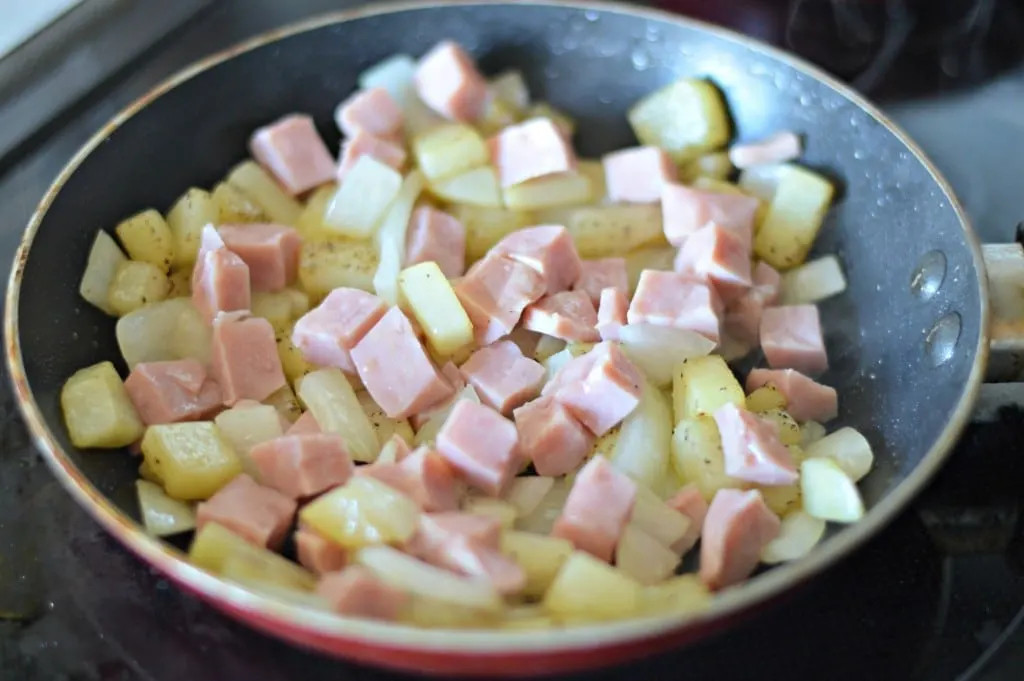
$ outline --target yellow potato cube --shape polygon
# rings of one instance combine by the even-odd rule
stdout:
[[[66,427],[73,445],[82,448],[114,448],[126,446],[142,437],[144,428],[113,364],[107,361],[76,371],[65,383],[61,391],[60,401]]]
[[[504,205],[513,210],[526,211],[563,206],[569,206],[589,203],[593,197],[593,189],[589,176],[576,172],[564,172],[545,176],[503,188]]]
[[[505,500],[479,496],[471,496],[464,502],[462,510],[467,513],[497,519],[502,528],[509,529],[513,527],[517,518],[518,512],[515,506]]]
[[[489,81],[489,86],[494,99],[501,100],[512,108],[517,113],[522,113],[530,106],[530,95],[529,90],[521,71],[513,69],[502,72]]]
[[[235,166],[228,175],[226,181],[241,192],[261,209],[270,220],[276,223],[291,225],[295,224],[302,209],[301,204],[282,190],[275,180],[268,175],[258,164],[250,159]]]
[[[520,113],[512,104],[500,97],[496,96],[490,98],[486,105],[482,116],[475,122],[475,126],[483,136],[488,137],[497,133],[504,128],[518,122],[520,118]]]
[[[410,539],[416,530],[420,511],[413,501],[396,490],[368,476],[356,476],[344,485],[328,492],[302,508],[299,519],[324,536],[350,549],[377,544],[400,544]]]
[[[746,405],[746,397],[742,388],[723,358],[717,355],[707,355],[686,360],[675,370],[673,378],[673,403],[676,422],[704,414],[711,414],[724,404],[731,403],[741,407]]]
[[[367,415],[363,410],[352,386],[343,373],[337,368],[315,370],[297,382],[297,395],[313,414],[322,431],[341,435],[353,459],[358,462],[373,462],[379,453],[380,443]]]
[[[110,315],[116,315],[116,311],[110,306],[108,296],[109,290],[119,268],[127,259],[113,238],[100,229],[96,234],[88,256],[87,262],[79,287],[79,293],[86,301]]]
[[[144,459],[138,469],[138,473],[141,479],[159,485],[162,491],[163,482],[155,472],[148,465]]]
[[[680,613],[697,613],[707,610],[710,606],[713,598],[711,593],[695,574],[687,574],[671,578],[660,584],[645,587],[642,596],[646,612],[657,613],[675,612]]]
[[[574,547],[568,540],[551,536],[518,531],[507,530],[502,534],[501,549],[520,565],[526,575],[526,584],[523,594],[528,597],[540,597],[544,595],[568,557],[573,553]]]
[[[629,110],[628,119],[638,140],[643,144],[658,146],[670,154],[677,163],[692,159],[705,152],[712,151],[724,145],[729,139],[731,127],[724,101],[718,89],[707,80],[692,78],[683,78],[658,90],[642,99]]]
[[[626,617],[639,613],[642,590],[640,585],[622,572],[582,551],[574,551],[565,561],[543,598],[543,607],[555,617],[588,620],[606,620]]]
[[[763,420],[774,424],[778,430],[779,435],[779,439],[783,445],[798,445],[801,441],[801,436],[800,427],[794,418],[782,409],[776,408],[760,412],[756,415]]]
[[[294,423],[302,414],[302,409],[296,396],[291,386],[286,385],[281,388],[270,395],[263,403],[274,407],[278,414],[280,416],[290,423]]]
[[[465,204],[477,206],[500,208],[503,204],[502,193],[495,170],[491,167],[479,167],[451,177],[431,182],[428,186],[429,192],[439,199],[451,203]]]
[[[147,532],[154,536],[166,536],[176,534],[194,529],[196,520],[194,508],[189,504],[170,498],[158,484],[143,479],[135,481],[139,507],[144,526]]]
[[[466,257],[467,265],[484,256],[490,248],[510,233],[532,224],[532,216],[527,213],[513,211],[502,208],[493,208],[460,204],[453,207],[452,214],[463,223],[466,231]]]
[[[170,272],[168,276],[169,287],[167,297],[168,299],[172,298],[187,297],[191,296],[191,280],[192,272],[187,268],[183,269],[175,269]]]
[[[149,262],[127,260],[119,266],[108,293],[108,305],[119,316],[124,316],[148,303],[164,301],[170,290],[170,282],[162,270]]]
[[[179,267],[191,266],[195,261],[199,250],[201,231],[206,224],[216,224],[218,220],[218,209],[211,195],[204,190],[193,187],[187,190],[175,203],[167,213],[166,221],[174,240],[174,252],[173,265]]]
[[[668,245],[664,236],[660,206],[656,204],[624,204],[620,205],[594,206],[577,208],[568,215],[565,225],[573,238],[580,256],[584,258],[595,258],[619,256],[624,252],[643,247]]]
[[[317,368],[305,360],[304,356],[291,340],[291,325],[285,331],[276,333],[276,340],[278,352],[282,365],[283,371],[288,381],[293,384]]]
[[[244,471],[256,480],[260,480],[259,472],[248,453],[255,445],[283,436],[282,424],[276,409],[270,405],[259,404],[257,405],[237,406],[223,411],[215,417],[214,423],[232,447],[238,456]]]
[[[424,332],[428,343],[435,352],[443,356],[450,356],[463,347],[472,343],[474,338],[472,324],[450,284],[436,262],[427,261],[402,270],[397,281],[401,295]]]
[[[724,458],[719,431],[716,423],[710,415],[702,415],[695,418],[685,419],[679,422],[673,431],[672,448],[672,463],[677,473],[688,483],[692,482],[696,485],[706,500],[710,501],[718,490],[724,488],[744,488],[746,483],[726,475],[724,467]]]
[[[633,250],[625,255],[627,273],[631,295],[635,291],[641,272],[646,269],[672,271],[675,257],[678,249],[668,246],[650,246]]]
[[[413,140],[412,149],[417,164],[427,179],[432,182],[455,176],[489,163],[489,152],[482,136],[469,125],[459,124],[447,124],[429,130],[419,135]]]
[[[801,494],[800,483],[798,482],[791,485],[779,486],[769,486],[759,487],[763,499],[767,507],[778,515],[782,516],[801,507]]]
[[[146,462],[163,481],[165,490],[171,497],[182,500],[196,500],[207,499],[242,471],[241,462],[229,442],[212,422],[190,422],[149,426],[142,440],[142,451]]]
[[[158,267],[165,274],[169,272],[174,258],[174,238],[168,225],[161,214],[155,210],[147,209],[119,223],[114,230],[128,254],[134,260],[147,262]]]
[[[786,165],[780,173],[775,191],[754,241],[754,250],[756,255],[778,269],[786,270],[803,263],[819,232],[832,199],[834,189],[831,183],[823,177],[809,170],[793,165]]]
[[[775,409],[785,409],[787,405],[786,397],[773,384],[767,384],[751,392],[746,398],[746,409],[753,412],[763,412]]]
[[[378,265],[378,251],[371,241],[355,241],[333,240],[331,241],[305,241],[301,250],[299,270],[299,280],[302,287],[312,300],[318,301],[336,287],[351,287],[373,292],[373,278]]]
[[[267,217],[261,207],[232,184],[225,181],[217,184],[214,188],[211,195],[216,205],[218,213],[218,224],[239,223],[250,223],[267,222]]]
[[[336,183],[329,183],[316,188],[306,201],[299,215],[296,220],[295,227],[304,240],[328,240],[335,239],[337,235],[332,229],[325,224],[324,217],[328,203],[336,194],[338,187]]]
[[[189,559],[194,565],[230,579],[247,582],[251,581],[266,582],[308,591],[316,585],[316,578],[307,570],[272,551],[252,544],[218,523],[212,522],[205,524],[197,533],[189,549]]]
[[[367,416],[377,436],[377,440],[381,443],[386,443],[396,433],[406,442],[412,444],[415,434],[407,419],[398,420],[388,417],[367,391],[358,391],[357,398],[364,412]]]
[[[591,201],[598,204],[607,198],[607,190],[606,179],[603,162],[599,160],[587,159],[579,159],[577,166],[577,172],[587,177],[590,182],[591,188]]]
[[[258,291],[252,293],[250,308],[252,315],[268,319],[277,334],[289,331],[293,318],[293,304],[292,297],[284,291],[270,292]]]
[[[296,320],[305,314],[310,310],[310,302],[309,297],[306,293],[295,288],[286,288],[281,292],[286,295],[290,301],[291,305],[291,315],[293,320]]]

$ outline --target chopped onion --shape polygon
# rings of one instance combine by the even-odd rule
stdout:
[[[396,304],[398,296],[398,277],[404,261],[405,253],[406,232],[414,204],[424,185],[423,175],[418,171],[413,171],[406,176],[396,197],[388,209],[376,234],[380,257],[378,266],[373,281],[375,292],[389,304]]]
[[[787,514],[782,520],[779,535],[765,546],[761,555],[762,562],[771,564],[799,559],[808,554],[821,539],[824,534],[827,523],[823,520],[812,516],[802,510],[797,510]]]
[[[860,520],[864,514],[863,502],[854,481],[830,458],[808,458],[801,463],[801,490],[805,512],[818,519],[844,523],[851,523]]]
[[[673,424],[672,409],[665,397],[650,381],[644,381],[639,403],[632,413],[624,419],[609,460],[616,468],[648,488],[654,487],[667,473],[671,449],[671,439]]]
[[[841,293],[846,289],[847,283],[838,259],[833,255],[828,255],[806,263],[783,274],[781,282],[780,297],[782,303],[791,305],[817,302]]]
[[[844,427],[807,446],[806,453],[808,457],[826,458],[833,461],[855,482],[863,478],[872,469],[874,458],[870,444],[863,435],[853,428],[849,427]]]
[[[672,380],[673,369],[685,360],[695,357],[708,355],[715,348],[715,343],[702,335],[692,331],[671,327],[642,323],[644,324],[627,324],[620,329],[619,338],[623,351],[647,376],[658,387],[669,385]]]
[[[79,290],[80,295],[87,301],[110,315],[116,315],[108,300],[108,292],[120,265],[128,260],[112,237],[100,229],[96,234],[87,260],[87,264],[80,283]]]
[[[176,534],[194,529],[196,525],[195,511],[191,505],[168,496],[160,486],[149,481],[138,479],[136,485],[140,512],[146,532],[154,536],[164,536]]]
[[[504,499],[516,507],[518,517],[526,516],[534,512],[542,501],[552,489],[554,482],[554,478],[545,476],[527,476],[514,479],[510,484]]]

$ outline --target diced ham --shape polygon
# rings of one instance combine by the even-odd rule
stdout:
[[[748,374],[745,387],[748,393],[765,385],[774,385],[787,400],[786,410],[795,419],[801,422],[813,420],[824,423],[838,416],[838,402],[837,393],[834,388],[820,384],[797,371],[790,369],[782,370],[760,369],[754,369]]]
[[[466,238],[466,230],[462,223],[451,215],[430,206],[420,206],[414,210],[408,226],[406,248],[405,266],[409,266],[422,262],[435,261],[444,275],[450,279],[463,275],[464,269]]]
[[[454,287],[455,292],[474,326],[475,339],[478,345],[488,345],[512,331],[526,306],[540,298],[545,290],[544,278],[534,270],[520,262],[492,253],[475,263]]]
[[[746,244],[750,244],[753,236],[754,217],[760,202],[754,197],[738,194],[717,193],[691,188],[681,184],[664,183],[662,194],[663,228],[667,239],[673,246],[682,246],[688,237],[709,222],[714,222],[725,228],[737,233]]]
[[[245,225],[222,225],[218,230],[228,249],[240,257],[249,268],[251,288],[257,291],[279,291],[295,281],[297,275],[301,241],[299,234],[291,227],[273,224],[247,224]]]
[[[318,434],[322,432],[320,427],[311,411],[306,411],[293,423],[285,430],[285,435],[291,436],[296,435]]]
[[[720,434],[724,458],[725,473],[733,478],[768,486],[790,485],[798,481],[798,473],[788,449],[781,443],[776,426],[759,418],[754,414],[728,402],[713,413]]]
[[[585,292],[590,298],[592,303],[598,307],[602,291],[606,288],[618,289],[624,296],[628,294],[629,288],[629,283],[625,259],[616,257],[581,261],[579,278],[573,283],[572,289]]]
[[[459,490],[454,471],[445,458],[435,451],[425,447],[420,447],[396,463],[376,463],[355,468],[356,475],[367,475],[401,492],[413,500],[426,512],[450,511],[457,508]]]
[[[329,540],[310,528],[300,526],[293,536],[299,563],[316,574],[321,575],[339,570],[345,567],[348,562],[348,556],[344,548],[334,542]]]
[[[547,175],[574,170],[577,165],[576,155],[563,131],[549,118],[533,118],[526,121],[506,127],[488,141],[492,161],[497,169],[501,185],[507,187]]]
[[[452,387],[439,373],[416,336],[408,320],[398,307],[391,307],[351,350],[350,354],[358,374],[370,395],[390,418],[403,419],[447,398],[452,394]]]
[[[601,293],[600,301],[597,313],[597,323],[595,327],[600,336],[601,340],[610,341],[618,341],[621,328],[627,323],[627,314],[629,302],[625,294],[616,288],[606,288]]]
[[[601,339],[596,327],[598,320],[596,310],[588,295],[582,291],[563,291],[544,297],[526,308],[522,316],[522,328],[567,341],[595,342]]]
[[[461,372],[467,381],[476,391],[482,402],[507,415],[515,408],[538,395],[544,382],[546,372],[543,366],[534,360],[524,357],[518,347],[510,341],[504,340],[477,350],[461,367]]]
[[[410,599],[407,593],[381,580],[365,567],[357,565],[353,565],[336,572],[331,572],[323,575],[317,585],[316,593],[327,601],[334,611],[342,615],[392,621],[398,619]]]
[[[396,170],[401,170],[407,158],[407,153],[402,145],[389,139],[381,138],[360,129],[352,136],[346,138],[341,145],[336,175],[338,181],[342,182],[348,173],[362,156],[367,155],[382,163]]]
[[[608,197],[612,201],[650,203],[660,201],[663,183],[675,181],[677,173],[675,164],[664,150],[653,146],[642,146],[615,151],[602,158]]]
[[[421,100],[434,111],[448,119],[466,122],[474,121],[482,115],[488,98],[488,84],[468,54],[454,42],[444,41],[439,43],[420,59],[414,77],[415,88]]]
[[[766,304],[771,305],[777,302],[780,293],[781,283],[781,275],[774,267],[763,261],[759,261],[753,269],[752,279],[754,292],[758,295],[761,296]]]
[[[791,368],[809,375],[820,374],[828,369],[828,361],[817,307],[813,304],[807,304],[766,308],[762,314],[760,328],[760,344],[770,367],[774,369]]]
[[[196,519],[197,529],[201,529],[207,522],[216,522],[255,545],[275,549],[281,546],[297,509],[297,502],[272,488],[259,485],[249,476],[243,473],[234,478],[206,501],[199,503],[196,509]]]
[[[674,271],[709,282],[726,302],[745,293],[752,284],[749,243],[743,241],[736,233],[711,222],[699,229],[690,236],[679,250],[674,262]]]
[[[730,301],[725,310],[722,321],[723,334],[744,347],[744,354],[758,345],[761,318],[765,307],[774,303],[778,298],[781,281],[781,274],[767,263],[759,262],[754,268],[752,276],[752,287],[742,295]]]
[[[283,371],[273,328],[267,319],[233,314],[218,314],[213,323],[211,371],[221,388],[224,405],[231,406],[241,399],[263,400],[287,384]]]
[[[603,457],[598,456],[590,460],[578,473],[561,514],[555,523],[552,534],[570,540],[577,549],[585,551],[604,561],[611,561],[615,548],[631,514],[636,495],[636,485],[629,477],[618,471]]]
[[[406,548],[419,557],[429,560],[431,552],[449,539],[457,536],[484,547],[499,549],[502,529],[500,521],[496,517],[457,511],[448,512],[426,513],[420,516],[418,529]]]
[[[645,269],[640,276],[636,291],[627,312],[627,320],[629,324],[647,323],[695,331],[716,342],[720,339],[719,318],[721,303],[717,293],[705,283],[696,281],[684,274]]]
[[[541,225],[518,230],[503,238],[491,249],[491,253],[502,255],[530,267],[542,276],[547,294],[552,294],[569,289],[580,276],[582,264],[573,240],[566,228],[560,225]]]
[[[292,341],[307,361],[316,365],[337,367],[350,374],[356,371],[349,352],[387,312],[387,305],[377,296],[358,289],[341,287],[332,290],[319,305],[308,312],[295,322],[292,334]]]
[[[255,160],[270,172],[282,187],[290,194],[297,195],[331,181],[335,175],[335,164],[327,147],[317,132],[312,118],[308,115],[292,114],[282,118],[270,125],[257,129],[250,139],[250,150]]]
[[[353,473],[353,463],[341,436],[335,434],[321,433],[301,435],[287,435],[258,444],[250,450],[249,455],[256,466],[262,482],[293,498],[306,498],[344,484]]]
[[[499,496],[518,469],[521,459],[518,449],[517,433],[515,425],[492,408],[466,400],[461,400],[454,407],[436,437],[436,449],[460,474],[471,485],[493,496]]]
[[[688,517],[691,522],[682,538],[673,544],[671,548],[681,555],[685,555],[696,543],[700,536],[707,512],[708,505],[696,483],[689,483],[681,488],[670,498],[666,502],[669,507]]]
[[[765,545],[777,536],[780,530],[780,520],[765,504],[760,492],[756,490],[745,491],[725,488],[718,491],[709,506],[703,526],[700,553],[700,578],[710,589],[719,589],[736,584],[744,580],[753,572],[759,561],[761,552]]]
[[[339,104],[335,111],[335,122],[344,136],[351,137],[361,132],[366,132],[381,138],[392,138],[401,134],[403,123],[403,116],[400,108],[385,88],[378,87],[358,91]]]
[[[740,169],[744,169],[759,165],[786,162],[799,157],[802,152],[802,144],[799,136],[791,131],[782,131],[758,141],[733,145],[728,152],[729,158],[733,165]]]
[[[450,383],[455,393],[461,391],[467,384],[466,379],[462,371],[450,360],[441,367],[440,372],[443,377]]]
[[[518,432],[520,451],[527,460],[532,461],[538,474],[544,476],[560,476],[570,472],[580,465],[592,448],[594,437],[570,412],[563,404],[548,396],[536,399],[516,409],[513,414]]]
[[[211,225],[206,225],[202,231],[200,248],[192,275],[191,290],[192,300],[196,308],[205,319],[211,320],[220,312],[247,310],[251,307],[251,295],[250,272],[248,267],[241,257],[227,249],[217,230]]]
[[[170,361],[142,362],[135,366],[123,384],[144,425],[163,424],[207,418],[222,406],[222,397],[219,385],[208,378],[206,368],[194,358]]]
[[[639,402],[642,379],[641,373],[625,356],[616,343],[601,342],[587,353],[568,362],[542,391],[543,395],[551,394],[556,400],[565,405],[572,414],[595,435],[602,436],[633,411]]]

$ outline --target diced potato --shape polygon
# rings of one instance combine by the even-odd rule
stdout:
[[[243,470],[256,480],[260,479],[257,469],[249,455],[250,450],[255,446],[283,435],[282,425],[276,409],[272,405],[239,406],[223,411],[215,417],[214,422],[224,437],[231,445],[241,463]]]
[[[159,268],[165,274],[169,272],[174,258],[174,238],[168,225],[161,214],[153,209],[147,209],[119,223],[114,230],[128,254],[134,260],[147,262]]]
[[[517,508],[510,503],[500,499],[478,496],[471,496],[463,502],[462,510],[467,513],[497,519],[502,528],[509,529],[514,526],[517,516]]]
[[[551,119],[567,138],[571,138],[574,134],[576,127],[576,123],[574,119],[567,114],[557,109],[546,102],[538,102],[529,108],[523,116],[524,119],[541,118],[547,118]]]
[[[108,360],[77,371],[66,381],[61,391],[60,401],[66,427],[73,445],[82,448],[114,448],[126,446],[142,437],[144,428],[113,364]]]
[[[263,402],[274,407],[280,417],[293,424],[302,415],[302,409],[296,396],[293,390],[289,385],[286,385],[273,393]]]
[[[502,534],[501,549],[520,565],[526,575],[526,585],[522,594],[528,597],[541,597],[552,583],[566,559],[573,553],[574,547],[567,539],[525,532],[507,530]]]
[[[344,485],[322,495],[302,508],[299,515],[301,521],[325,537],[349,549],[354,549],[375,544],[404,543],[416,532],[420,510],[413,501],[393,488],[368,476],[355,476]]]
[[[856,485],[836,462],[827,458],[807,458],[801,464],[801,487],[804,509],[809,515],[822,520],[844,523],[851,523],[861,519],[864,514],[864,506]]]
[[[591,201],[595,203],[599,203],[607,199],[607,189],[605,172],[603,163],[599,160],[585,159],[579,159],[577,166],[577,172],[589,179],[591,187]]]
[[[784,273],[781,280],[780,297],[781,304],[791,305],[815,303],[841,293],[846,289],[847,283],[840,264],[835,255],[828,255],[803,264]]]
[[[164,301],[170,289],[170,282],[162,270],[149,262],[127,260],[119,266],[108,293],[108,304],[119,317],[125,315],[148,303]]]
[[[432,443],[457,401],[468,399],[479,404],[480,400],[475,390],[471,385],[467,385],[452,399],[443,407],[437,409],[419,429],[416,433],[413,445],[418,446]]]
[[[652,585],[662,581],[674,572],[680,561],[680,557],[674,552],[634,524],[628,524],[623,531],[616,548],[615,559],[616,567],[642,585]]]
[[[530,475],[516,478],[512,480],[504,494],[504,499],[516,508],[516,517],[532,514],[543,500],[551,491],[555,482],[554,478],[545,476]]]
[[[645,587],[642,594],[642,601],[645,611],[653,613],[697,613],[705,611],[710,607],[712,600],[712,595],[707,588],[696,575],[688,574],[672,578],[660,584]]]
[[[241,223],[250,223],[267,222],[267,217],[262,208],[236,187],[225,181],[216,185],[211,193],[212,197],[217,208],[218,224]]]
[[[382,443],[386,443],[392,435],[397,434],[408,443],[413,443],[414,433],[407,419],[400,420],[389,418],[367,391],[359,391],[356,395],[361,406],[376,433],[377,440]]]
[[[310,310],[310,301],[309,297],[306,293],[295,288],[287,287],[280,292],[287,296],[291,304],[291,311],[292,319],[296,320],[305,314]]]
[[[623,351],[632,362],[658,387],[670,386],[676,373],[675,368],[679,366],[686,360],[708,355],[715,347],[715,343],[699,333],[689,330],[651,324],[643,323],[626,325],[620,330],[619,339]]]
[[[595,439],[590,456],[603,456],[610,459],[615,448],[621,432],[621,424],[616,426],[601,436]]]
[[[146,480],[136,480],[136,487],[138,502],[143,524],[147,532],[154,536],[165,536],[177,534],[194,529],[196,523],[195,512],[191,505],[182,502],[169,497],[159,485]]]
[[[510,233],[532,224],[532,216],[527,213],[511,211],[504,208],[493,208],[460,204],[453,207],[452,214],[464,225],[466,232],[466,258],[469,263],[481,258],[499,241]]]
[[[379,262],[377,249],[371,241],[355,241],[333,240],[331,241],[304,241],[301,251],[299,269],[299,280],[304,291],[314,300],[318,301],[336,287],[349,287],[369,291],[373,290],[373,277]]]
[[[761,554],[762,562],[771,564],[795,560],[806,556],[822,538],[826,528],[826,522],[812,516],[801,510],[796,510],[782,517],[779,535],[765,546]]]
[[[710,501],[718,490],[724,488],[744,488],[746,483],[726,475],[724,467],[724,458],[719,431],[716,423],[711,416],[707,414],[679,421],[674,430],[672,443],[673,463],[676,470],[683,479],[696,485],[706,500]]]
[[[490,167],[479,167],[448,178],[432,182],[429,186],[430,192],[439,199],[452,203],[466,204],[476,206],[500,208],[503,204],[503,199],[501,190],[495,170]]]
[[[869,473],[873,465],[874,457],[870,444],[862,434],[853,428],[849,427],[844,427],[807,445],[806,452],[807,457],[824,458],[832,460],[855,482],[860,480]]]
[[[138,471],[140,478],[158,485],[162,488],[163,481],[159,477],[149,466],[144,459],[139,466]]]
[[[465,172],[489,163],[490,157],[486,144],[480,134],[469,125],[453,123],[434,128],[416,137],[412,143],[412,149],[418,166],[426,178],[432,182],[459,175]]]
[[[174,269],[168,274],[169,288],[167,298],[188,297],[191,295],[191,271],[187,268],[183,269]]]
[[[316,579],[310,572],[273,551],[254,545],[218,523],[208,522],[198,531],[189,549],[189,558],[192,563],[215,574],[230,578],[239,578],[245,582],[256,581],[309,591],[315,586]]]
[[[730,136],[731,128],[724,101],[719,90],[706,79],[684,78],[666,86],[643,98],[629,110],[628,119],[638,140],[643,144],[661,147],[679,163],[696,157],[705,152],[712,151],[724,145]]]
[[[572,485],[571,481],[567,478],[560,478],[555,480],[553,486],[531,513],[517,518],[516,523],[516,529],[537,534],[549,534],[565,503]]]
[[[423,595],[414,594],[408,601],[399,619],[418,627],[450,629],[485,629],[495,626],[498,622],[503,610],[482,610],[454,603],[447,602]]]
[[[373,277],[373,287],[376,294],[389,304],[398,304],[398,278],[405,260],[405,251],[408,224],[415,204],[424,186],[423,174],[415,170],[406,175],[398,195],[385,216],[377,235],[376,241],[379,249],[379,263]]]
[[[801,503],[801,491],[799,482],[790,485],[778,486],[764,486],[759,488],[766,506],[775,513],[780,516],[799,508]]]
[[[299,215],[296,220],[295,227],[304,240],[331,240],[336,238],[336,232],[325,224],[324,218],[328,204],[337,192],[339,186],[335,183],[329,183],[316,188],[306,201]]]
[[[365,239],[371,237],[380,224],[402,186],[402,174],[367,153],[358,159],[326,206],[324,216],[324,226],[342,236],[354,239]]]
[[[641,272],[648,269],[653,270],[672,271],[677,250],[669,246],[656,246],[636,249],[625,255],[627,273],[629,281],[630,295],[635,291]]]
[[[235,166],[228,175],[226,181],[259,206],[265,215],[274,223],[294,225],[302,209],[299,202],[284,192],[276,182],[258,164],[250,159]]]
[[[743,195],[746,193],[737,185],[727,181],[706,177],[699,177],[692,182],[692,186],[698,189],[715,193],[735,195]]]
[[[188,422],[150,426],[146,431],[142,441],[142,453],[149,465],[163,481],[165,490],[171,497],[181,500],[196,500],[207,499],[242,471],[240,460],[229,442],[212,422]]]
[[[519,121],[520,113],[515,107],[499,97],[492,97],[486,102],[482,116],[474,122],[475,128],[485,137],[492,136],[504,128]]]
[[[430,131],[448,124],[447,120],[435,112],[422,101],[416,92],[412,90],[403,108],[404,117],[403,124],[403,131],[407,143]]]
[[[818,422],[814,421],[808,421],[801,424],[801,439],[800,446],[806,449],[813,443],[825,437],[827,433],[825,426]]]
[[[148,304],[120,318],[116,324],[115,331],[121,353],[130,369],[140,362],[169,360],[193,357],[205,363],[210,359],[210,329],[188,298],[175,298],[160,302]]]
[[[578,208],[570,213],[565,226],[572,236],[580,256],[584,258],[595,258],[619,256],[624,252],[648,246],[661,246],[666,243],[662,226],[662,214],[658,204],[622,204],[620,205],[594,206]]]
[[[292,312],[292,297],[283,291],[270,292],[264,291],[252,292],[250,312],[255,316],[267,319],[278,334],[288,331],[292,324],[293,317]]]
[[[679,168],[679,181],[691,183],[698,178],[703,177],[719,180],[726,180],[732,173],[734,168],[726,151],[705,154],[681,164]]]
[[[436,262],[428,261],[406,268],[399,274],[398,284],[401,295],[424,332],[428,343],[433,351],[442,356],[450,356],[460,349],[472,343],[474,339],[473,325],[448,280]]]
[[[331,605],[323,596],[309,590],[270,581],[262,571],[249,569],[254,563],[250,561],[239,561],[233,558],[226,567],[224,572],[223,577],[250,591],[282,602],[311,610],[329,613],[334,611]]]
[[[83,299],[110,315],[117,315],[116,311],[110,306],[108,293],[119,268],[127,259],[113,238],[103,231],[99,229],[93,242],[79,288],[79,292]]]
[[[189,299],[180,299],[181,307],[171,339],[171,351],[174,357],[180,359],[194,358],[204,364],[209,364],[212,353],[212,329]]]
[[[532,355],[535,360],[539,362],[543,362],[566,347],[565,341],[551,336],[541,335],[533,351]]]
[[[719,407],[729,403],[744,407],[746,403],[746,397],[742,388],[723,358],[717,355],[708,355],[687,360],[678,367],[673,378],[673,392],[674,412],[676,421],[704,414],[713,414]]]
[[[641,586],[624,573],[582,551],[574,551],[565,561],[544,596],[543,605],[553,616],[594,620],[602,620],[626,617],[638,613],[641,605]]]
[[[630,516],[629,522],[645,532],[665,546],[671,546],[686,534],[691,524],[689,517],[670,507],[654,492],[642,486],[638,486],[633,509]],[[681,485],[677,485],[673,491],[677,491]]]
[[[534,605],[527,605],[510,608],[506,610],[504,619],[499,623],[500,629],[511,630],[525,630],[548,629],[555,627],[555,621],[544,612],[540,606]]]
[[[787,405],[787,401],[784,395],[773,384],[767,384],[752,391],[746,398],[746,409],[752,412],[765,412],[774,409],[785,409]]]
[[[609,458],[613,466],[644,486],[651,487],[665,476],[669,463],[673,422],[671,407],[660,391],[649,381],[644,381],[639,403],[636,407],[622,422],[619,436]]]
[[[764,411],[757,414],[761,419],[775,425],[778,431],[780,442],[785,445],[795,445],[800,444],[801,437],[799,424],[786,412],[782,409],[775,408]]]
[[[380,445],[370,420],[362,409],[354,389],[339,369],[330,368],[316,370],[300,379],[297,386],[298,396],[313,414],[322,431],[341,435],[353,459],[358,462],[373,462],[379,453]]]
[[[511,106],[518,114],[526,111],[530,105],[530,95],[529,90],[521,71],[512,69],[507,70],[492,78],[489,82],[489,86],[494,99],[499,99]]]
[[[218,209],[212,197],[207,191],[193,187],[187,190],[175,203],[167,213],[166,221],[174,240],[174,253],[173,264],[178,267],[188,267],[196,261],[200,245],[200,238],[203,227],[208,224],[216,224],[218,220]]]
[[[562,206],[579,205],[589,203],[593,197],[593,190],[590,180],[586,175],[570,171],[545,176],[503,188],[503,197],[505,205],[512,210],[527,211]]]
[[[793,165],[787,165],[780,175],[778,185],[754,241],[754,251],[757,256],[778,269],[787,270],[803,263],[820,229],[832,199],[834,189],[831,183],[823,177],[809,170]]]

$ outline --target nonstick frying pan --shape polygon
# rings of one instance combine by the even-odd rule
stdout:
[[[442,673],[531,674],[602,665],[701,637],[776,599],[851,551],[892,519],[934,474],[964,426],[980,386],[988,353],[987,284],[981,251],[965,215],[945,182],[916,146],[878,110],[832,78],[797,59],[733,33],[673,15],[621,5],[527,2],[491,4],[440,3],[389,5],[336,14],[268,34],[189,67],[132,105],[99,131],[69,163],[38,206],[18,252],[8,291],[5,322],[7,357],[20,405],[34,438],[59,480],[105,528],[144,560],[217,607],[266,631],[330,653],[394,667]],[[78,298],[77,285],[94,232],[146,207],[166,208],[188,186],[211,186],[244,156],[251,130],[290,111],[310,112],[330,145],[339,142],[330,112],[353,90],[358,72],[392,53],[419,54],[446,37],[470,49],[489,74],[511,66],[523,70],[532,92],[577,117],[579,152],[590,157],[633,143],[624,113],[639,97],[683,75],[708,76],[723,90],[738,139],[755,139],[781,129],[795,129],[807,138],[804,162],[836,179],[841,191],[814,251],[839,255],[850,283],[845,294],[820,305],[832,367],[823,380],[840,390],[840,423],[863,431],[876,449],[877,465],[861,486],[869,511],[862,522],[835,532],[804,560],[775,568],[720,596],[706,615],[686,621],[671,617],[539,632],[503,632],[424,630],[334,617],[267,600],[188,565],[179,549],[142,533],[134,496],[137,461],[125,453],[79,452],[68,440],[59,409],[60,385],[77,368],[118,356],[113,321]]]

